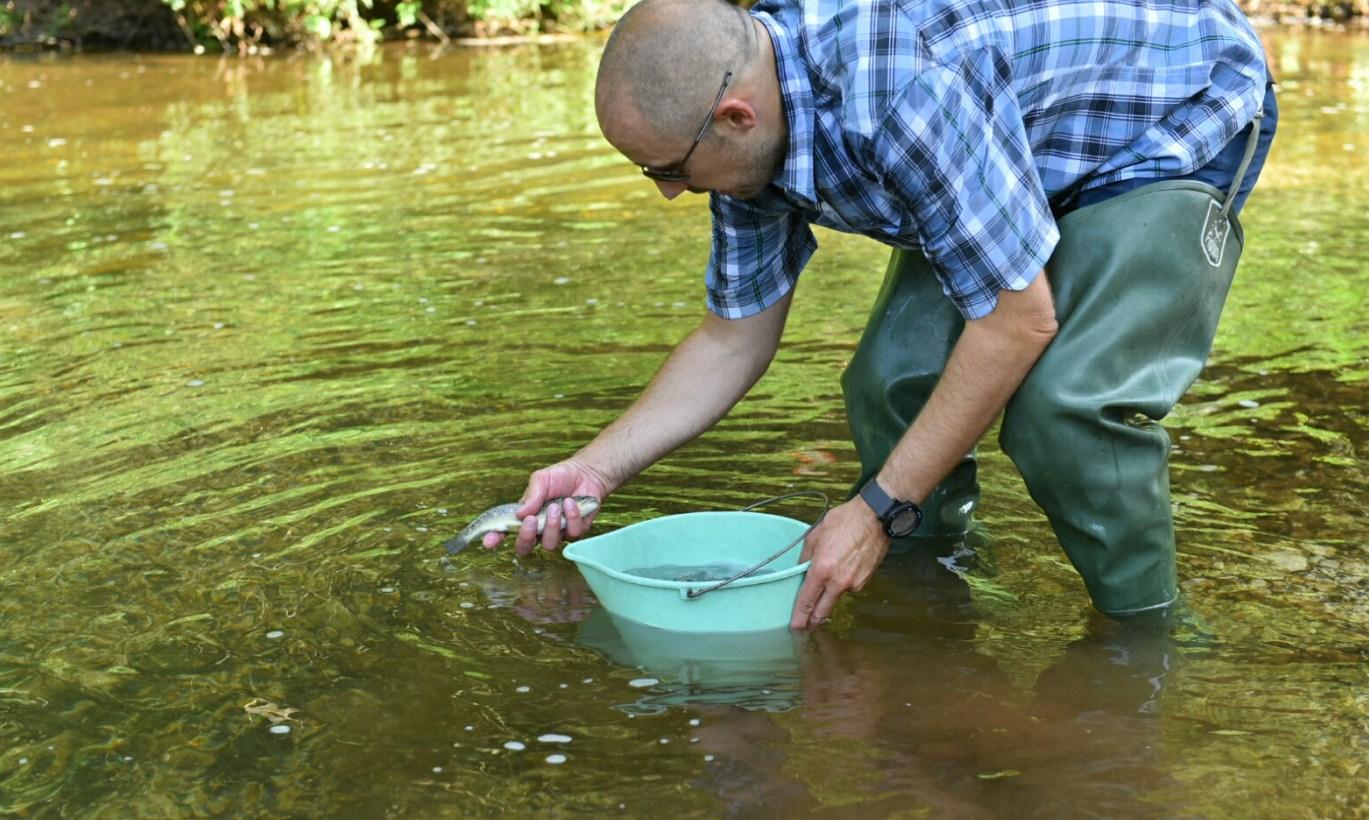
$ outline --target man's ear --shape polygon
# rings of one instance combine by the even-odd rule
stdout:
[[[758,125],[759,121],[756,111],[748,102],[739,98],[730,98],[724,100],[719,106],[714,118],[715,126],[725,126],[735,131],[748,131]]]

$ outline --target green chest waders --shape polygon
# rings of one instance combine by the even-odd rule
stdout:
[[[1169,437],[1155,422],[1167,414],[1200,373],[1208,354],[1243,245],[1243,234],[1229,204],[1240,185],[1260,131],[1257,118],[1243,162],[1227,195],[1202,182],[1162,180],[1072,212],[1059,219],[1061,239],[1047,266],[1060,329],[1007,407],[999,437],[1100,610],[1118,616],[1165,606],[1176,598],[1175,546],[1168,477]],[[856,488],[878,471],[933,389],[964,324],[925,259],[916,252],[895,251],[858,349],[842,378],[849,419],[863,471]],[[971,453],[925,501],[926,536],[964,533],[979,495]]]

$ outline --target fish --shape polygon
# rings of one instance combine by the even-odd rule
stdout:
[[[522,521],[515,513],[521,504],[511,503],[492,507],[479,515],[455,537],[443,543],[448,554],[455,554],[465,549],[472,542],[491,532],[513,533],[520,529]],[[582,516],[589,516],[599,509],[601,500],[592,496],[575,496],[574,499]],[[543,534],[547,523],[547,509],[551,504],[564,502],[565,498],[557,498],[548,501],[537,514],[537,534]],[[559,528],[564,528],[568,522],[562,512]]]

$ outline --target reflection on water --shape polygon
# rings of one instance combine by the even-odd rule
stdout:
[[[1244,216],[1249,243],[1208,372],[1170,421],[1186,618],[1127,631],[1089,615],[1083,591],[1005,457],[987,446],[982,529],[971,543],[902,552],[813,636],[757,636],[751,644],[678,642],[608,618],[564,559],[467,550],[443,568],[439,544],[485,506],[517,497],[528,469],[565,455],[623,408],[700,314],[708,216],[700,201],[666,204],[599,138],[591,111],[595,43],[464,51],[386,50],[372,62],[114,56],[0,61],[0,659],[0,809],[48,813],[429,815],[672,810],[683,815],[924,812],[954,816],[1094,814],[1324,816],[1369,812],[1369,581],[1364,517],[1368,338],[1363,293],[1369,178],[1369,43],[1355,37],[1292,31],[1266,37],[1282,85],[1280,141]],[[836,384],[880,279],[886,253],[864,240],[822,233],[823,250],[803,279],[779,361],[732,418],[607,501],[601,529],[696,509],[730,509],[795,488],[842,494],[856,473]]]

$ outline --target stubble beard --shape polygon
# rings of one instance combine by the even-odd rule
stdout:
[[[728,194],[736,199],[752,199],[762,193],[772,182],[783,163],[787,152],[787,142],[783,139],[776,139],[767,144],[738,146],[735,155],[741,180]]]

